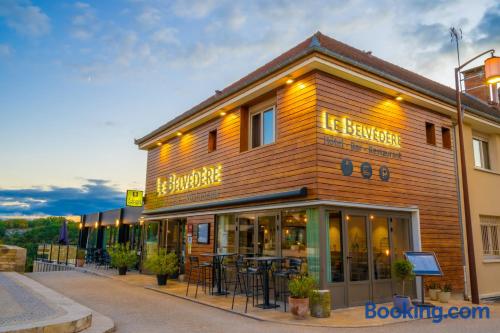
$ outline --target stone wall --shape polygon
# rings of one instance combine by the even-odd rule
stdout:
[[[0,245],[0,271],[10,271],[23,272],[25,271],[26,257],[26,249],[21,247],[5,245]]]

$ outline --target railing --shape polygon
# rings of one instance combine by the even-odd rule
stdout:
[[[77,265],[77,259],[78,249],[77,245],[71,245],[49,244],[39,244],[37,252],[36,260],[55,263],[59,264],[70,265]]]

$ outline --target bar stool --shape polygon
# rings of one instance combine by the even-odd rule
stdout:
[[[257,267],[252,267],[243,260],[243,256],[239,255],[235,262],[236,268],[236,276],[233,291],[232,305],[231,309],[234,310],[234,303],[236,292],[239,286],[240,292],[244,291],[246,299],[245,306],[245,313],[247,312],[249,299],[252,295],[252,306],[255,306],[255,298],[258,304],[258,296],[261,291],[263,291],[262,282],[262,271]],[[260,288],[259,285],[259,280],[260,282]]]
[[[288,268],[279,268],[273,272],[274,296],[274,303],[276,306],[278,297],[282,297],[284,305],[284,311],[286,312],[287,297],[289,296],[288,283],[292,277],[300,274],[302,265],[302,259],[296,258],[288,258]]]
[[[192,275],[193,271],[196,273],[197,277],[196,281],[196,285],[195,298],[197,297],[198,288],[200,283],[202,283],[203,289],[206,295],[206,283],[208,279],[211,285],[210,290],[213,288],[212,283],[212,278],[211,280],[210,275],[206,272],[212,268],[212,264],[208,262],[204,262],[200,263],[199,258],[195,256],[189,256],[189,261],[190,265],[188,278],[188,282],[186,292],[186,296],[188,296],[189,288],[192,279]],[[200,278],[202,277],[203,281]]]

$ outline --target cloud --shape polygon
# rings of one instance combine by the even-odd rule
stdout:
[[[178,33],[177,29],[173,28],[165,27],[158,30],[153,33],[151,39],[153,42],[167,44],[176,44],[179,42],[177,38],[177,33]]]
[[[487,9],[484,15],[474,31],[478,43],[489,45],[500,45],[500,3],[495,6],[493,6]]]
[[[2,0],[0,3],[0,17],[4,18],[7,26],[22,35],[33,37],[38,37],[49,33],[51,29],[50,20],[49,18],[39,7],[31,5],[31,2],[27,1],[7,0]]]
[[[100,25],[98,20],[96,16],[94,8],[87,3],[77,2],[74,6],[76,9],[77,14],[73,16],[71,20],[72,26],[70,33],[73,38],[84,41],[92,38],[99,31]]]
[[[218,3],[214,0],[177,0],[173,6],[173,10],[176,15],[180,17],[193,18],[201,18],[205,17],[213,11],[216,7]]]
[[[57,187],[51,187],[46,189],[40,188],[16,189],[0,189],[0,216],[35,215],[50,215],[54,216],[77,215],[111,209],[118,208],[122,206],[124,202],[124,194],[120,191],[110,185],[108,181],[99,179],[88,179],[86,184],[79,188]]]
[[[136,18],[137,21],[144,26],[148,27],[156,25],[161,21],[161,14],[160,10],[157,9],[152,7],[147,7],[142,10],[142,11]]]

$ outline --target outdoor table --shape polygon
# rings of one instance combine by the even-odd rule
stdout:
[[[213,294],[215,295],[226,295],[229,293],[228,292],[224,290],[223,292],[222,287],[222,263],[225,257],[229,256],[233,256],[237,254],[235,253],[203,253],[199,255],[205,257],[211,257],[213,260],[213,266],[215,270],[217,283],[216,284],[217,289],[216,293]]]
[[[263,256],[261,257],[245,257],[244,260],[251,261],[255,261],[263,270],[263,288],[264,304],[259,304],[256,306],[265,309],[269,309],[279,307],[279,305],[271,304],[269,301],[269,272],[272,266],[272,262],[284,260],[286,258],[282,257]]]

